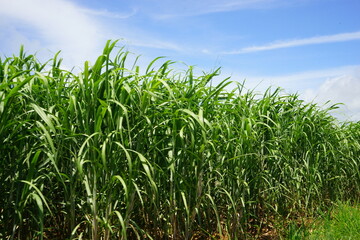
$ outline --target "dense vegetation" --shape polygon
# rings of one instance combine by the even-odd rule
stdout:
[[[0,239],[145,239],[207,239],[211,238],[244,239],[251,235],[259,237],[271,229],[274,221],[311,215],[337,201],[358,201],[360,191],[360,123],[340,123],[328,113],[335,107],[323,109],[314,104],[302,102],[297,95],[285,95],[278,89],[259,95],[245,90],[241,84],[231,92],[226,90],[231,82],[227,79],[214,86],[212,79],[219,71],[195,77],[191,66],[183,73],[172,72],[170,60],[160,63],[161,59],[156,59],[141,71],[136,64],[125,63],[129,52],[121,50],[113,57],[115,43],[109,41],[93,66],[86,61],[81,72],[76,74],[62,69],[58,55],[45,64],[40,63],[34,56],[25,54],[22,47],[19,55],[0,59],[0,193]]]

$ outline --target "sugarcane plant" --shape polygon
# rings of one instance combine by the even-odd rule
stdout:
[[[267,227],[276,219],[296,217],[302,214],[311,215],[337,201],[358,201],[360,190],[360,127],[359,122],[340,122],[330,114],[338,105],[324,107],[302,101],[297,94],[285,94],[283,90],[269,88],[263,95],[245,88],[245,84],[227,79],[220,81],[213,79],[220,74],[220,68],[208,73],[196,74],[193,66],[177,73],[172,67],[174,62],[156,58],[143,70],[136,61],[130,64],[128,60],[130,53],[123,48],[118,48],[115,41],[108,41],[102,53],[92,66],[87,60],[77,73],[62,68],[59,53],[45,63],[39,62],[35,55],[28,55],[21,46],[19,55],[0,58],[0,184],[2,196],[0,200],[0,239],[182,239],[201,238],[245,239]]]

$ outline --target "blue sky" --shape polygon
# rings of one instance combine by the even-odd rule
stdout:
[[[142,55],[140,64],[144,65],[157,56],[167,56],[170,60],[182,61],[189,65],[196,65],[199,70],[209,71],[217,67],[222,67],[221,79],[231,76],[233,81],[242,81],[246,78],[246,87],[251,89],[255,87],[260,92],[270,86],[281,86],[289,93],[298,92],[305,101],[314,101],[322,104],[328,100],[346,103],[337,114],[341,119],[360,120],[360,0],[191,0],[173,1],[167,0],[101,0],[0,0],[0,55],[10,55],[18,52],[20,44],[24,44],[29,53],[38,52],[38,57],[46,59],[60,49],[67,67],[80,66],[84,60],[94,61],[107,39],[122,39],[119,43],[137,55]]]

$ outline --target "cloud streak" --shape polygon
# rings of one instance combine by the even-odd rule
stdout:
[[[133,8],[130,13],[118,13],[109,11],[105,9],[101,10],[97,10],[85,8],[79,10],[84,13],[96,16],[100,16],[103,17],[121,19],[125,19],[129,18],[133,16],[137,13],[137,9]]]
[[[214,13],[236,11],[244,9],[257,9],[270,8],[280,6],[286,4],[290,4],[290,2],[299,2],[299,0],[286,1],[282,0],[224,0],[220,1],[216,0],[196,0],[198,1],[186,0],[179,1],[167,0],[159,1],[153,0],[149,0],[150,4],[145,6],[146,10],[156,14],[152,14],[155,18],[160,19],[166,19],[171,18],[192,16],[196,16]]]
[[[155,40],[151,40],[147,42],[143,41],[134,40],[130,39],[125,39],[127,44],[127,45],[139,47],[149,48],[158,49],[162,49],[176,51],[183,51],[183,48],[173,43]]]
[[[356,40],[360,40],[360,31],[356,31],[358,32],[343,33],[332,35],[319,36],[307,38],[290,40],[284,41],[278,41],[263,45],[258,46],[246,47],[239,50],[226,52],[222,52],[222,54],[231,55],[242,54],[256,52],[273,50],[278,49],[295,47],[302,46],[320,44],[340,42],[351,41]]]

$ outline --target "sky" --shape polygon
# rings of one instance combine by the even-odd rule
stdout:
[[[60,50],[64,61],[64,68],[82,67],[85,60],[94,63],[108,39],[119,40],[118,45],[134,53],[132,58],[141,55],[139,64],[145,66],[156,57],[165,55],[166,59],[185,63],[179,68],[184,70],[191,64],[201,71],[209,72],[221,66],[221,74],[216,81],[231,77],[232,81],[245,82],[245,88],[263,92],[269,87],[282,87],[286,93],[298,93],[301,99],[322,105],[329,100],[333,103],[345,103],[333,114],[341,120],[360,121],[360,0],[354,0],[180,0],[48,0],[0,0],[0,57],[9,56],[18,53],[20,45],[24,45],[27,52],[31,54],[36,52],[39,59],[47,60]]]

